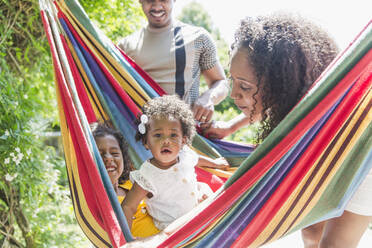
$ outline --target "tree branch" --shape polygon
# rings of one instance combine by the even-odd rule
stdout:
[[[5,237],[4,236],[4,241],[2,245],[2,247],[5,245],[6,241],[7,240],[18,247],[24,247],[14,236],[9,233],[7,233],[0,229],[0,234],[4,235]]]
[[[33,248],[34,246],[34,241],[30,227],[27,219],[22,210],[20,205],[20,201],[19,194],[14,190],[15,196],[16,194],[14,208],[13,210],[16,221],[18,225],[21,230],[23,238],[25,239],[26,245],[27,248]]]

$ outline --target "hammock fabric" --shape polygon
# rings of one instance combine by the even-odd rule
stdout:
[[[372,91],[372,32],[370,23],[354,42],[330,65],[307,94],[259,147],[253,151],[254,147],[222,141],[210,141],[198,135],[193,142],[193,149],[202,154],[212,157],[225,156],[231,164],[240,165],[234,174],[198,169],[198,180],[208,182],[217,192],[189,214],[189,221],[180,227],[175,224],[166,229],[172,234],[158,247],[258,247],[311,224],[340,215],[348,201],[372,166]],[[119,247],[133,239],[88,125],[96,121],[110,120],[124,135],[130,147],[129,152],[136,168],[151,155],[134,137],[135,131],[134,119],[140,112],[140,108],[147,100],[164,94],[163,90],[140,68],[91,23],[85,12],[75,0],[56,1],[40,0],[41,14],[51,51],[55,73],[55,80],[64,149],[73,205],[77,221],[88,238],[96,247]]]

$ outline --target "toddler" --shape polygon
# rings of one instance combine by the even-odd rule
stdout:
[[[194,168],[196,165],[222,169],[228,167],[226,160],[222,159],[213,160],[205,157],[199,156],[187,146],[191,141],[195,133],[195,123],[192,112],[189,107],[189,105],[185,103],[176,96],[163,96],[151,100],[143,106],[143,114],[138,120],[138,131],[136,135],[136,140],[141,140],[146,148],[152,152],[153,157],[142,164],[139,170],[130,173],[130,178],[134,183],[133,187],[128,193],[122,204],[123,209],[130,227],[138,203],[144,198],[147,205],[148,212],[153,218],[155,226],[159,229],[162,230],[176,219],[188,212],[208,196],[212,192],[208,185],[197,182]]]

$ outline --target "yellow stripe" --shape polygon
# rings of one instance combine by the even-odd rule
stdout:
[[[222,170],[213,168],[199,167],[200,168],[217,176],[225,178],[230,178],[232,175],[237,169],[237,167],[231,167],[226,170]],[[190,145],[189,144],[189,148],[196,152],[198,154],[202,156],[208,157],[212,157],[207,155],[198,149]]]
[[[70,40],[66,36],[67,43],[68,45],[75,62],[81,74],[79,74],[83,77],[82,81],[86,82],[86,86],[84,83],[85,92],[86,91],[89,98],[97,119],[101,119],[105,120],[109,119],[100,102],[100,101],[97,96],[94,89],[91,84],[90,80],[89,80],[87,75],[72,45]],[[89,90],[88,92],[87,88],[88,86]],[[103,115],[100,114],[103,113]],[[88,93],[90,92],[91,94]]]
[[[231,167],[226,170],[222,170],[213,168],[199,167],[200,168],[215,175],[220,177],[227,178],[231,177],[232,173],[233,175],[235,171],[236,171],[238,167]]]
[[[203,231],[180,247],[186,247],[200,240],[218,224],[221,219],[223,219],[228,212],[227,210],[226,212],[219,217],[214,220],[209,224],[208,225],[204,231],[203,229]]]
[[[104,245],[90,230],[86,225],[79,213],[77,206],[76,198],[79,198],[80,205],[83,211],[84,216],[89,223],[96,232],[105,240],[110,243],[109,237],[104,229],[97,223],[95,219],[92,215],[87,205],[82,188],[79,177],[76,160],[75,151],[68,128],[62,105],[63,107],[61,97],[57,83],[56,84],[56,88],[58,107],[61,129],[62,140],[64,149],[66,164],[66,168],[68,172],[69,181],[72,182],[75,180],[78,195],[75,195],[75,191],[71,190],[71,196],[73,200],[74,210],[77,220],[79,224],[84,232],[93,243],[99,247],[104,247]]]
[[[321,168],[318,172],[305,192],[301,196],[300,200],[284,222],[281,224],[280,228],[272,240],[275,240],[281,237],[298,214],[301,214],[292,227],[292,228],[299,224],[313,208],[317,203],[338,170],[355,144],[372,121],[372,110],[368,113],[355,133],[349,143],[324,182],[321,186],[318,191],[313,197],[306,208],[301,212],[304,205],[309,198],[311,194],[318,185],[318,183],[325,171],[346,139],[351,130],[355,125],[358,119],[361,115],[372,97],[371,91],[368,91],[367,95],[356,111],[356,113],[334,147],[329,153]],[[257,247],[265,241],[280,222],[282,218],[287,212],[290,206],[301,190],[314,169],[313,167],[312,167],[293,193],[291,195],[280,210],[255,241],[250,247]],[[322,155],[323,155],[326,149],[325,148]],[[318,159],[315,164],[320,160]]]

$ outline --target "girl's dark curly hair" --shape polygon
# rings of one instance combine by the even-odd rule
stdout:
[[[92,133],[95,139],[99,137],[103,137],[109,135],[113,136],[117,141],[122,152],[124,169],[122,174],[119,178],[119,184],[121,184],[128,180],[129,180],[129,174],[131,170],[131,161],[128,154],[128,145],[125,140],[122,134],[107,123],[100,123],[98,124],[92,128],[93,132]]]
[[[300,99],[313,83],[336,56],[338,52],[337,46],[327,33],[314,24],[300,17],[284,13],[277,13],[272,15],[256,17],[256,19],[250,18],[243,19],[239,27],[235,33],[235,39],[231,47],[233,49],[246,49],[249,60],[252,64],[259,82],[258,88],[261,92],[262,97],[263,109],[262,113],[263,119],[262,133],[258,136],[258,142],[262,141],[279,123],[289,112]]]
[[[151,119],[166,118],[172,118],[180,120],[183,134],[186,138],[186,143],[190,144],[196,132],[195,127],[195,121],[191,110],[189,105],[183,101],[176,95],[165,95],[160,97],[154,98],[149,101],[144,105],[142,109],[142,113],[146,115],[150,121]],[[143,143],[147,134],[141,134],[138,130],[135,137],[137,141],[141,140]],[[136,120],[137,127],[140,123],[140,115]],[[149,127],[149,122],[145,126],[147,131]]]

